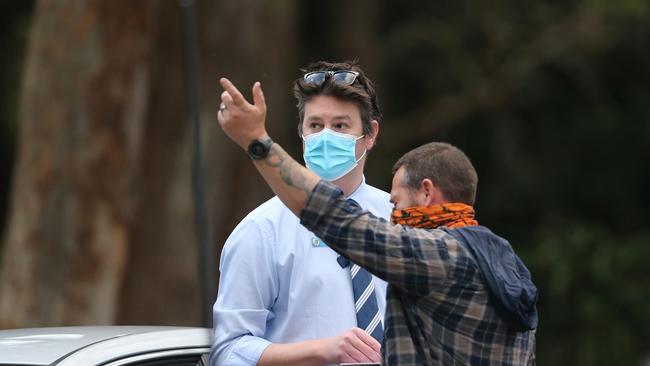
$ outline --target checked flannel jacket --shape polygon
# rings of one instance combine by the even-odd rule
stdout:
[[[309,195],[307,202],[300,215],[301,223],[338,252],[389,283],[382,350],[383,364],[392,365],[533,365],[535,361],[535,330],[516,331],[498,314],[476,262],[471,253],[463,244],[443,230],[436,229],[426,230],[393,225],[362,210],[355,203],[342,199],[342,191],[330,183],[321,181]]]

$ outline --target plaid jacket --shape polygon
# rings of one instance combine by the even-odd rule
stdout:
[[[389,365],[533,365],[535,361],[535,330],[520,332],[512,330],[500,316],[489,298],[486,286],[482,280],[476,263],[467,248],[443,230],[426,230],[393,225],[362,210],[353,203],[340,199],[342,192],[332,184],[321,181],[310,194],[300,216],[301,223],[337,251],[389,283],[382,352],[383,363]]]

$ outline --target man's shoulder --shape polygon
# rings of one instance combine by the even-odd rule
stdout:
[[[508,240],[494,233],[487,227],[480,225],[471,225],[457,228],[443,228],[442,230],[448,235],[462,242],[473,243],[487,243],[490,245],[496,245],[500,247],[506,247],[511,248]]]
[[[292,225],[298,228],[302,227],[296,217],[276,196],[268,200],[253,210],[240,221],[230,234],[224,246],[224,250],[230,250],[231,247],[243,247],[256,249],[261,246],[266,246],[270,243],[274,243],[278,240],[277,233],[286,232]],[[245,241],[245,245],[241,244]]]
[[[252,225],[257,227],[264,231],[270,232],[274,231],[279,226],[285,228],[293,224],[299,226],[299,220],[280,200],[277,196],[275,196],[258,206],[242,219],[233,232],[247,228],[248,228]]]
[[[370,211],[377,216],[382,217],[387,219],[389,216],[393,206],[390,202],[390,194],[376,187],[366,184],[362,193],[363,194],[362,201],[366,203],[361,205]]]
[[[245,220],[259,221],[260,220],[277,218],[288,214],[293,215],[289,209],[283,204],[277,196],[275,196],[260,205],[249,213],[244,219]]]
[[[388,199],[390,198],[390,194],[381,189],[380,189],[369,184],[365,183],[366,194],[373,196],[379,197],[383,199]]]

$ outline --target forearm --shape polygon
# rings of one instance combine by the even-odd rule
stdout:
[[[230,138],[245,150],[249,147],[250,143],[255,140],[265,140],[269,138],[265,128],[266,105],[260,83],[256,82],[253,87],[253,96],[254,104],[248,103],[241,93],[229,80],[223,78],[219,81],[225,90],[221,95],[223,105],[218,114],[218,120],[224,131]],[[318,176],[304,168],[286,153],[279,145],[274,143],[265,159],[254,160],[256,167],[271,188],[281,200],[294,214],[299,215],[306,202],[308,194],[315,186],[319,180]]]
[[[279,343],[273,343],[266,348],[259,360],[258,366],[303,365],[307,366],[312,365],[323,365],[326,361],[322,354],[323,346],[323,340],[310,340],[301,342],[283,344]]]
[[[416,230],[398,225],[392,225],[385,220],[377,218],[349,201],[338,199],[342,194],[335,186],[321,182],[310,192],[309,199],[301,213],[301,224],[327,243],[333,249],[392,285],[418,295],[425,294],[435,290],[444,288],[448,276],[453,273],[460,251],[457,242],[441,231]]]
[[[318,339],[288,344],[271,344],[266,348],[258,361],[258,365],[312,365],[335,364],[346,362],[376,362],[381,360],[381,345],[362,329],[355,327],[334,337]]]
[[[297,216],[305,205],[309,194],[314,188],[320,179],[317,175],[298,163],[278,144],[274,143],[271,148],[268,155],[265,159],[255,161],[255,166],[272,190],[289,209]]]

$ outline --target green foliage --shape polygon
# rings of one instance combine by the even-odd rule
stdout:
[[[650,273],[647,268],[647,262],[650,257],[650,234],[648,230],[616,236],[608,229],[600,225],[571,222],[543,225],[533,238],[538,244],[536,248],[523,253],[533,272],[538,285],[543,291],[539,306],[543,311],[538,336],[540,356],[544,364],[563,364],[570,360],[573,365],[621,365],[638,364],[640,357],[648,352],[647,340],[650,336],[650,309],[647,305],[647,300],[650,296]]]

